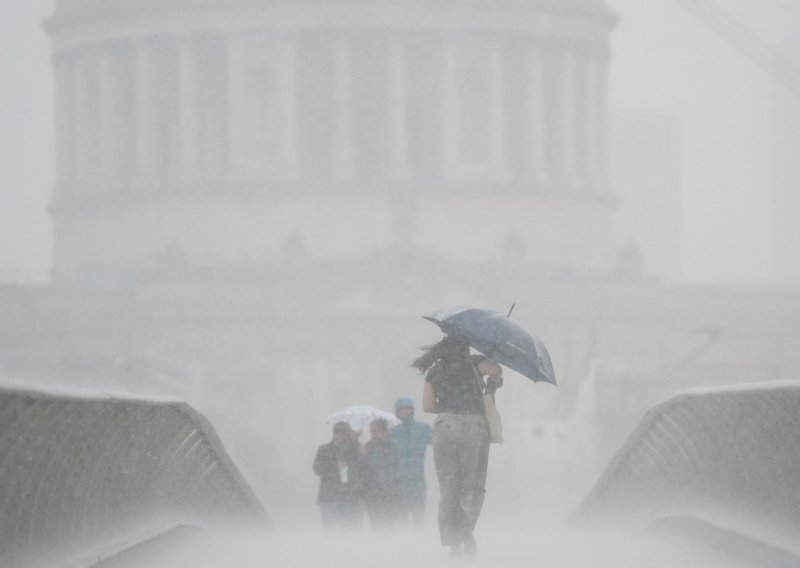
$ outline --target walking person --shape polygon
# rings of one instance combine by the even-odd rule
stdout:
[[[372,421],[370,425],[371,439],[364,446],[364,479],[363,492],[364,500],[371,527],[380,530],[393,528],[396,522],[398,510],[398,448],[396,443],[391,439],[387,419],[379,418]]]
[[[330,530],[344,530],[357,528],[363,514],[361,499],[363,468],[361,449],[354,431],[347,422],[336,422],[333,427],[333,437],[331,442],[319,446],[313,464],[313,472],[321,478],[317,501],[320,507],[323,526]]]
[[[433,427],[433,444],[434,461],[440,488],[438,521],[442,546],[451,546],[450,555],[475,555],[477,549],[474,532],[484,500],[490,441],[488,427],[484,414],[484,392],[494,395],[494,391],[502,385],[502,370],[496,362],[481,355],[471,355],[467,339],[457,335],[446,335],[439,343],[421,348],[423,352],[411,365],[426,374],[423,395],[424,412],[438,414]],[[483,375],[488,375],[488,381],[484,382]]]
[[[405,525],[410,514],[414,526],[420,530],[423,526],[427,491],[424,470],[424,465],[427,448],[432,442],[432,428],[428,424],[415,420],[414,402],[409,398],[399,398],[395,404],[395,414],[401,423],[391,429],[391,436],[398,446],[398,456],[399,522]]]

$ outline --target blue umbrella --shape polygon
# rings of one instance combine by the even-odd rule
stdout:
[[[549,354],[543,342],[509,317],[514,305],[507,314],[488,309],[474,308],[461,308],[438,311],[424,318],[438,325],[445,334],[459,335],[466,338],[471,347],[497,362],[514,370],[535,381],[543,381],[556,385],[556,378]]]

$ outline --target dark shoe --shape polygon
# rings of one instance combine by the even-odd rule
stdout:
[[[449,555],[452,559],[453,558],[461,557],[462,553],[462,545],[460,544],[455,544],[450,546],[450,551]]]
[[[477,552],[477,546],[474,537],[473,533],[470,531],[465,533],[464,537],[463,548],[464,553],[469,556],[474,556]]]

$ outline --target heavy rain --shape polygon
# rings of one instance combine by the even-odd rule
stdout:
[[[800,519],[800,223],[800,4],[784,0],[10,0],[0,4],[0,430],[0,564],[11,567],[262,566],[427,566],[465,562],[478,566],[797,566]]]

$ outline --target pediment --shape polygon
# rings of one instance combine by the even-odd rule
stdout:
[[[377,253],[332,279],[324,279],[306,295],[304,301],[292,305],[289,309],[294,315],[305,314],[309,316],[354,317],[395,316],[406,317],[410,314],[424,314],[445,306],[470,305],[502,308],[511,301],[502,294],[491,280],[491,274],[479,272],[468,267],[456,266],[445,259],[422,251],[392,248]]]

